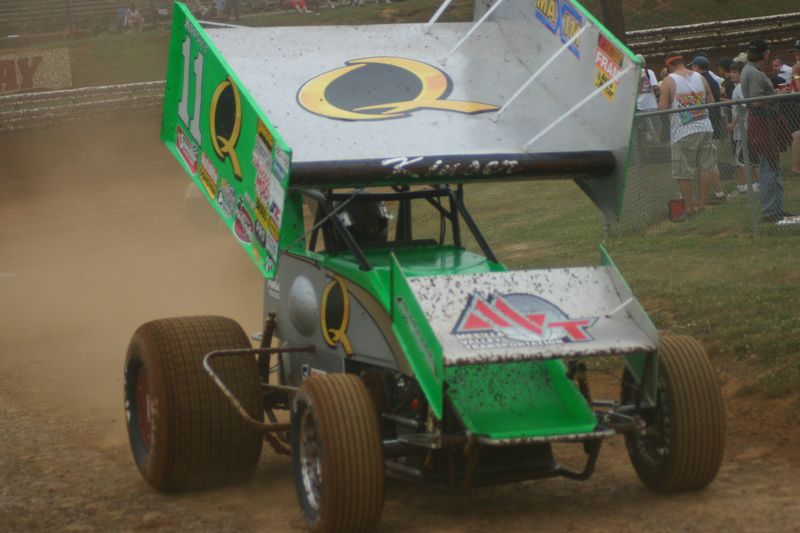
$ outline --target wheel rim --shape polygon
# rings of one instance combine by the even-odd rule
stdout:
[[[304,492],[310,506],[317,512],[320,507],[322,482],[320,447],[317,433],[310,407],[303,413],[300,426],[299,442],[300,446],[300,469]]]
[[[141,368],[137,374],[136,389],[136,422],[138,426],[140,436],[145,446],[149,448],[151,443],[151,418],[149,386],[146,374]]]
[[[651,465],[660,465],[668,458],[670,448],[671,418],[668,403],[668,396],[665,383],[659,379],[657,404],[654,408],[642,413],[647,424],[647,428],[644,434],[639,435],[635,441],[635,445],[641,458]]]

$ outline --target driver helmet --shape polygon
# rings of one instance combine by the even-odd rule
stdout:
[[[357,198],[349,202],[345,206],[338,214],[340,221],[358,243],[386,242],[388,236],[389,220],[391,216],[389,210],[383,201],[361,200]]]

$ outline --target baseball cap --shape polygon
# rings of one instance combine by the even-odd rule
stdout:
[[[748,45],[748,52],[763,53],[770,50],[770,45],[763,40],[759,39],[756,39],[751,41]]]
[[[690,67],[696,65],[704,70],[709,70],[709,59],[703,56],[697,56],[687,65]]]
[[[729,71],[731,66],[733,62],[733,59],[729,57],[724,57],[726,58],[723,58],[718,62],[718,66],[726,70],[727,71]]]
[[[800,53],[800,39],[797,39],[789,50],[789,52],[793,52]]]

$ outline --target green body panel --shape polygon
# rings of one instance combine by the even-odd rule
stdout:
[[[627,367],[633,375],[637,382],[643,386],[644,398],[645,402],[655,405],[656,401],[658,374],[658,355],[655,353],[638,353],[623,356]],[[618,278],[628,291],[631,291],[621,274],[613,260],[604,247],[600,244],[601,265],[610,268],[613,272],[617,274]],[[642,310],[642,315],[651,329],[656,331],[656,327],[652,323],[648,315]]]
[[[326,269],[340,275],[365,289],[377,299],[387,312],[391,312],[392,284],[392,263],[397,260],[405,277],[479,273],[486,272],[500,272],[506,270],[504,266],[490,261],[484,257],[454,246],[426,245],[428,246],[407,247],[390,250],[386,248],[364,250],[365,257],[373,268],[369,271],[361,270],[352,253],[346,252],[334,255],[322,254],[308,254]]]
[[[415,298],[406,280],[402,268],[394,256],[391,267],[392,289],[392,328],[421,388],[425,394],[431,409],[438,418],[443,417],[443,387],[444,377],[441,347],[432,329],[419,308]]]
[[[291,162],[291,150],[280,137],[203,30],[184,5],[176,2],[173,16],[161,133],[161,138],[232,232],[266,278],[275,276],[279,248],[292,242],[281,232],[285,196],[289,185]]]
[[[468,430],[474,433],[499,439],[552,436],[592,432],[597,424],[596,417],[574,383],[567,378],[564,364],[559,360],[548,360],[447,367],[445,371],[445,380],[448,384],[447,393],[455,410]]]

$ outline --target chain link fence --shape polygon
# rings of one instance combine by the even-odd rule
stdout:
[[[614,233],[621,235],[694,231],[716,234],[749,233],[756,237],[766,227],[791,227],[800,232],[800,150],[800,92],[636,114],[623,211]]]

